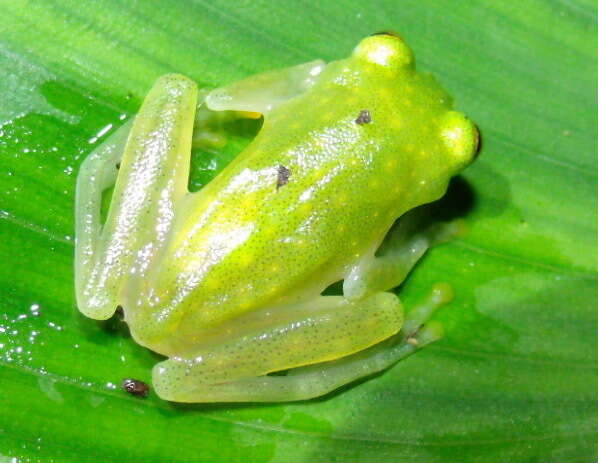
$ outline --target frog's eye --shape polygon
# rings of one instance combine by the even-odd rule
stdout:
[[[391,32],[380,32],[367,37],[360,42],[353,52],[353,56],[373,64],[381,66],[388,69],[410,68],[414,66],[414,57],[412,51],[400,36]]]
[[[463,114],[457,111],[448,111],[442,118],[440,126],[440,136],[452,159],[452,163],[460,170],[473,161],[478,151],[479,139],[479,133],[474,123]]]

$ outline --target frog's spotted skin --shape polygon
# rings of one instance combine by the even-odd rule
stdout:
[[[80,309],[93,318],[107,318],[121,304],[136,341],[173,358],[154,369],[157,391],[166,399],[188,401],[246,400],[294,400],[306,395],[279,392],[294,380],[274,382],[280,386],[265,387],[262,395],[256,398],[255,379],[269,372],[333,360],[364,349],[396,333],[402,325],[402,309],[395,295],[380,292],[398,285],[435,237],[427,232],[401,240],[391,258],[374,258],[374,253],[395,220],[418,205],[435,200],[445,192],[449,178],[472,161],[478,141],[475,125],[451,108],[451,99],[432,77],[415,72],[411,51],[401,39],[386,34],[365,38],[349,58],[324,65],[319,61],[259,75],[208,94],[205,102],[212,110],[233,110],[264,114],[264,125],[255,139],[231,164],[199,192],[190,194],[182,190],[187,182],[191,132],[197,90],[192,82],[181,76],[168,76],[157,82],[136,119],[126,147],[107,223],[101,232],[96,212],[99,192],[112,178],[118,142],[102,147],[81,170],[78,187],[78,300]],[[345,297],[319,296],[328,285],[343,278]],[[213,385],[231,381],[236,384],[234,394]]]

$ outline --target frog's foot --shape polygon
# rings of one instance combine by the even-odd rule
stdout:
[[[275,377],[266,376],[270,373],[332,360],[356,353],[396,334],[402,325],[403,310],[398,297],[390,293],[379,293],[361,301],[352,302],[341,296],[320,296],[314,300],[268,310],[259,321],[254,318],[234,320],[234,326],[228,325],[226,331],[234,334],[210,338],[188,351],[156,365],[153,372],[154,387],[159,396],[167,400],[182,402],[208,402],[296,400],[307,397],[289,395],[276,387],[269,387],[263,390],[256,389],[255,384],[267,383]]]
[[[352,313],[353,320],[337,318],[326,320],[338,310],[324,316],[311,326],[312,340],[305,336],[295,337],[291,340],[268,338],[256,338],[256,344],[239,346],[236,351],[231,343],[227,356],[220,345],[216,354],[200,354],[195,358],[186,360],[174,358],[156,365],[153,374],[154,385],[158,394],[166,400],[185,402],[278,402],[304,400],[324,395],[346,384],[381,371],[443,336],[442,326],[434,321],[426,322],[436,310],[452,299],[452,291],[447,284],[438,284],[424,302],[409,312],[403,328],[398,334],[358,352],[347,355],[351,350],[339,346],[346,336],[367,339],[363,344],[370,344],[374,337],[367,338],[368,334],[378,330],[380,322],[388,324],[388,315],[375,315],[367,310]],[[293,364],[281,362],[282,357],[300,356],[305,363],[325,360],[324,350],[337,348],[339,352],[345,352],[344,357],[291,369],[286,375],[267,375],[263,372],[281,370],[280,366]],[[398,299],[387,292],[367,299],[366,307],[387,306],[381,313],[396,312],[399,305]],[[277,329],[286,336],[298,331],[293,323]],[[245,374],[246,364],[253,373],[261,370],[261,376]],[[347,329],[364,331],[360,333],[354,331],[349,335]],[[272,365],[279,365],[276,369],[272,369]],[[206,361],[212,365],[206,368]]]
[[[78,307],[87,316],[98,319],[108,319],[123,299],[127,282],[135,278],[142,280],[165,241],[174,216],[174,208],[179,199],[187,193],[187,188],[192,132],[197,96],[196,84],[181,75],[167,75],[160,78],[149,93],[133,123],[124,126],[84,161],[77,180],[76,229],[76,253],[75,270]],[[116,181],[106,223],[101,225],[100,212],[102,192]]]
[[[414,266],[430,247],[449,241],[465,233],[465,225],[462,219],[444,223],[435,223],[421,229],[420,224],[422,220],[421,210],[414,210],[402,216],[398,223],[389,233],[380,247],[365,255],[349,273],[343,283],[344,296],[352,300],[356,300],[380,291],[386,291],[401,284]]]

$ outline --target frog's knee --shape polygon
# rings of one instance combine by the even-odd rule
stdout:
[[[440,126],[440,137],[450,156],[452,163],[458,165],[457,169],[460,170],[473,161],[478,150],[479,138],[479,133],[474,123],[463,114],[457,111],[448,111],[443,117]]]

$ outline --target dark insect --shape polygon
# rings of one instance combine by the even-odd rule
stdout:
[[[148,384],[142,381],[134,379],[128,378],[123,380],[122,386],[124,390],[132,395],[139,397],[147,397],[149,393],[150,388]]]
[[[277,189],[287,184],[289,179],[291,175],[291,170],[281,165],[278,166],[277,188]]]
[[[370,123],[372,120],[369,110],[365,109],[366,110],[361,110],[358,116],[355,120],[355,124],[356,123],[360,125]]]

